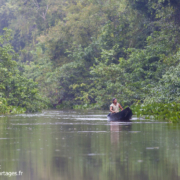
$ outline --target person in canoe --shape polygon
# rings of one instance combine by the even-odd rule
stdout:
[[[122,106],[118,103],[116,98],[113,98],[112,103],[110,106],[110,109],[111,113],[115,113],[119,112],[119,108],[120,108],[122,112],[123,109]]]

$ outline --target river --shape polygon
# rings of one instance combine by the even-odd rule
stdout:
[[[0,175],[0,179],[23,180],[162,180],[180,180],[180,125],[150,120],[138,120],[134,116],[131,123],[124,123],[108,122],[106,116],[109,112],[105,111],[65,111],[52,110],[39,113],[18,115],[0,116]]]

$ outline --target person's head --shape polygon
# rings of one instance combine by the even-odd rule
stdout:
[[[115,97],[114,99],[113,97],[112,102],[116,104],[117,103],[117,99]]]

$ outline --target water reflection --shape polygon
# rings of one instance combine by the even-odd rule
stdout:
[[[23,171],[23,176],[11,177],[12,180],[32,180],[40,179],[47,180],[52,179],[71,180],[90,180],[94,179],[103,180],[133,180],[135,179],[142,180],[146,179],[151,180],[167,180],[171,179],[176,180],[180,180],[180,149],[180,125],[171,125],[160,123],[154,123],[144,120],[140,122],[135,120],[130,123],[107,122],[106,116],[107,112],[100,111],[88,112],[74,111],[70,112],[62,111],[44,111],[42,114],[20,115],[5,117],[1,117],[0,126],[0,145],[1,149],[0,154],[0,159],[1,171],[11,172],[18,171]],[[9,177],[2,177],[3,180],[9,179]]]
[[[118,122],[110,122],[111,139],[111,143],[115,145],[116,143],[116,145],[121,141],[119,140],[123,140],[120,134],[121,131],[125,130],[126,131],[130,131],[131,129],[131,125],[133,124],[128,123],[130,124],[121,124]]]
[[[114,144],[118,144],[119,142],[119,130],[120,132],[122,127],[118,124],[120,123],[114,122],[110,122],[111,137],[111,143]]]
[[[54,169],[55,170],[61,174],[63,174],[63,171],[64,173],[68,164],[68,158],[67,157],[55,156],[57,157],[53,157],[53,161],[51,162],[53,162],[52,166]]]

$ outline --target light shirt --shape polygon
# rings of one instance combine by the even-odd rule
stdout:
[[[112,110],[116,112],[119,112],[119,103],[116,104],[116,106],[113,102],[110,106],[111,107],[112,105]]]

